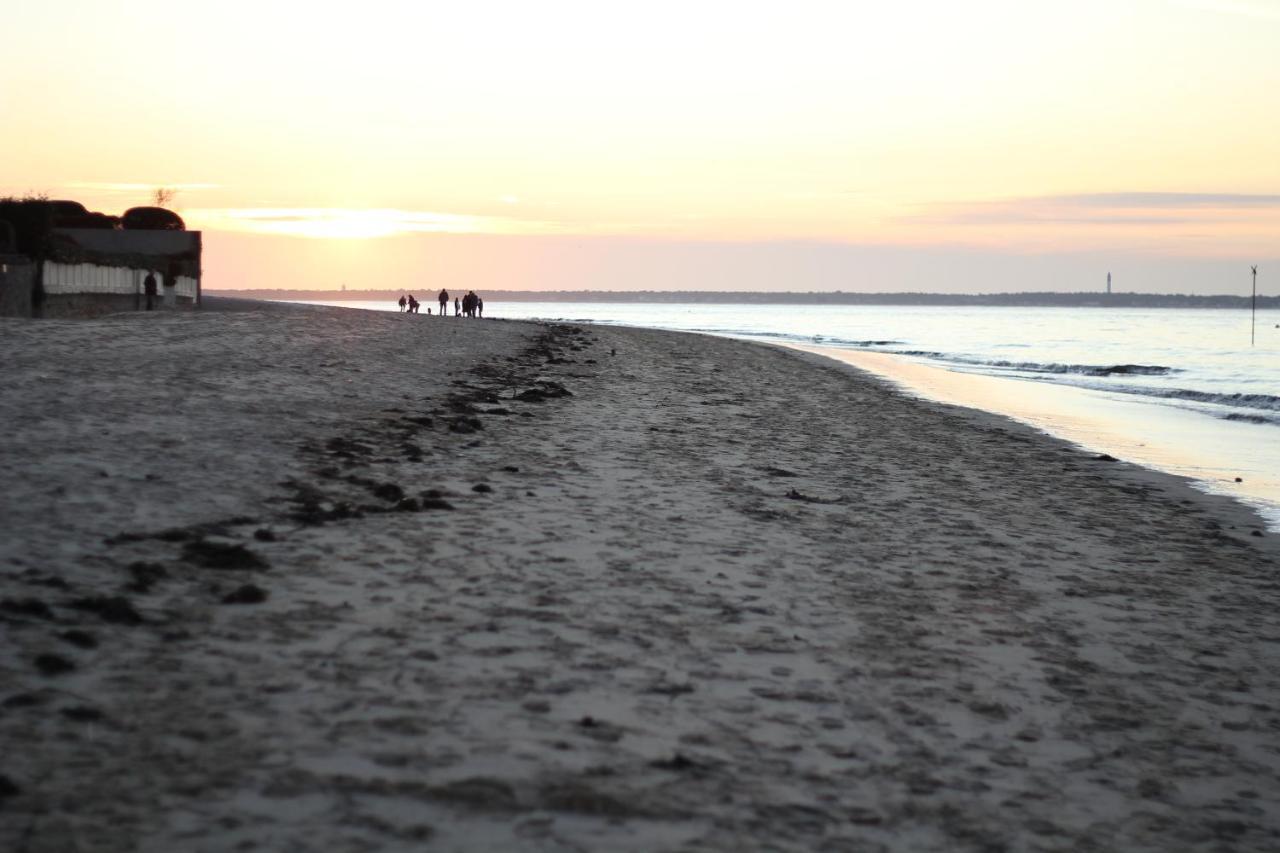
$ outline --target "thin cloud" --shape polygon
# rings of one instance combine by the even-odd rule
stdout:
[[[183,214],[188,223],[203,229],[318,238],[363,239],[421,233],[480,234],[560,234],[563,229],[555,223],[499,217],[478,216],[430,211],[411,211],[388,208],[361,209],[339,208],[206,208],[186,209]]]
[[[1055,195],[947,205],[921,214],[904,217],[909,222],[939,225],[1034,225],[1038,224],[1163,226],[1236,221],[1243,217],[1256,218],[1258,214],[1280,213],[1280,195],[1263,194],[1148,192]]]
[[[1280,207],[1280,194],[1196,193],[1162,192],[1126,192],[1120,193],[1077,194],[1041,197],[1040,200],[1072,206],[1131,209],[1136,208],[1167,209],[1206,208],[1257,208]]]
[[[105,192],[150,192],[159,187],[182,191],[190,191],[220,188],[221,185],[212,183],[160,183],[108,182],[74,181],[63,184],[66,188],[89,190]]]

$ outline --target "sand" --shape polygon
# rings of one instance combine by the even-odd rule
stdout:
[[[1280,555],[1260,520],[1236,503],[1195,493],[1182,481],[1100,458],[995,416],[908,398],[868,375],[813,355],[709,337],[652,331],[219,303],[203,314],[131,314],[79,322],[0,320],[0,519],[0,849],[17,851],[436,850],[1270,850],[1280,845]]]

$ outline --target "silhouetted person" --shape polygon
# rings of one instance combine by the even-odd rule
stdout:
[[[407,300],[406,302],[406,298],[403,294],[398,300],[398,304],[401,312],[405,311]]]
[[[150,311],[154,310],[154,304],[157,293],[157,279],[152,271],[149,270],[144,280],[145,310]]]
[[[483,299],[477,295],[476,300],[476,307],[478,315],[481,319],[483,316],[483,308],[484,306]]]
[[[449,297],[447,290],[442,288],[438,296],[438,300],[440,308],[440,316],[445,316],[447,313],[447,305]]]
[[[409,313],[417,313],[419,303],[417,301],[413,295],[409,293],[408,298]]]
[[[460,300],[455,296],[454,303],[455,317],[460,316],[460,310],[461,312],[460,304]]]

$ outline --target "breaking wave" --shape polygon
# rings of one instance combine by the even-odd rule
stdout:
[[[1261,394],[1203,392],[1184,389],[1142,389],[1135,392],[1164,399],[1181,400],[1225,406],[1255,409],[1266,411],[1280,412],[1280,396]],[[1245,419],[1244,417],[1234,418],[1227,416],[1231,419]]]
[[[933,351],[908,350],[896,352],[902,355],[921,357],[974,366],[1043,374],[1074,374],[1099,377],[1134,375],[1153,376],[1169,375],[1182,372],[1179,368],[1160,365],[1125,364],[1105,365],[1046,363],[1027,361],[989,360],[950,355]]]

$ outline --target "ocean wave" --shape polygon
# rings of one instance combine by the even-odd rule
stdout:
[[[1259,424],[1280,425],[1280,418],[1248,413],[1239,413],[1233,412],[1219,416],[1224,420],[1238,422],[1243,422]]]
[[[855,348],[864,348],[898,346],[904,345],[905,342],[897,340],[858,340],[810,334],[762,331],[752,329],[708,327],[697,327],[689,330],[694,332],[743,336],[755,339],[772,340],[796,343]]]
[[[1076,374],[1102,377],[1132,375],[1157,376],[1166,375],[1182,372],[1180,369],[1161,365],[1122,364],[1112,365],[1097,365],[1027,362],[1017,362],[1004,360],[984,361],[975,360],[969,363],[1028,372],[1058,374]]]
[[[1125,364],[1103,365],[1048,363],[1025,361],[995,360],[972,358],[925,350],[897,351],[897,354],[941,360],[970,366],[1002,369],[1033,373],[1054,374],[1075,374],[1102,377],[1133,375],[1156,376],[1169,375],[1182,372],[1179,368],[1160,365]]]
[[[1166,399],[1187,401],[1240,408],[1247,408],[1268,411],[1280,412],[1280,396],[1244,393],[1221,393],[1197,391],[1186,389],[1134,389],[1133,392]]]
[[[1222,419],[1245,422],[1263,423],[1280,425],[1280,396],[1252,393],[1232,393],[1196,390],[1180,388],[1156,388],[1132,385],[1092,384],[1082,383],[1077,386],[1094,390],[1142,397],[1174,404],[1180,403],[1193,404],[1185,407],[1204,412],[1200,406],[1205,405],[1245,411],[1231,411],[1215,414]]]

